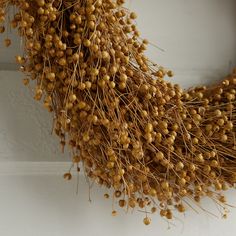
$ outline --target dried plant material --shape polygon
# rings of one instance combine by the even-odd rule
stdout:
[[[0,4],[0,33],[4,32],[6,27],[17,28],[24,41],[24,55],[15,57],[26,77],[23,81],[24,85],[33,84],[35,93],[34,100],[43,101],[44,106],[54,117],[54,132],[59,138],[63,151],[66,144],[73,152],[72,162],[78,169],[78,164],[82,162],[87,176],[100,184],[112,189],[120,207],[145,209],[146,216],[143,221],[147,226],[152,220],[146,215],[159,211],[160,215],[169,220],[173,218],[174,211],[184,212],[188,206],[184,203],[188,199],[200,202],[201,198],[207,196],[212,199],[224,209],[226,202],[222,192],[236,183],[236,143],[235,138],[236,112],[235,108],[236,84],[236,70],[221,83],[209,88],[204,86],[185,91],[178,86],[163,80],[165,76],[173,77],[173,72],[150,62],[144,54],[148,40],[141,40],[134,20],[137,16],[123,7],[124,0],[81,0],[77,1],[41,0],[34,1],[26,0],[2,0]],[[5,20],[9,18],[8,11],[11,6],[15,7],[16,13],[9,23]],[[72,176],[69,172],[64,175],[65,179],[71,180]],[[5,39],[5,45],[10,47],[11,39]],[[110,198],[105,193],[104,198]],[[114,210],[111,215],[117,215]]]

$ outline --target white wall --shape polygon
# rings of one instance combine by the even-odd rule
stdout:
[[[0,161],[65,161],[70,158],[67,152],[64,156],[61,152],[59,145],[58,139],[51,135],[52,125],[52,116],[44,109],[42,104],[36,103],[33,97],[33,92],[30,88],[23,86],[22,81],[23,76],[20,72],[12,71],[0,71]]]
[[[236,223],[235,225],[236,210],[232,208],[228,220],[222,220],[200,211],[198,215],[189,208],[185,216],[177,216],[168,229],[168,224],[158,216],[154,217],[151,226],[147,227],[142,224],[143,213],[137,212],[125,214],[122,210],[116,218],[111,216],[111,201],[103,199],[104,190],[95,186],[92,190],[92,203],[88,203],[88,186],[82,176],[80,177],[79,196],[76,195],[76,179],[69,183],[65,182],[61,176],[68,169],[70,164],[62,162],[69,159],[69,154],[61,154],[58,144],[58,140],[50,134],[51,128],[51,117],[43,108],[32,99],[31,92],[22,85],[21,81],[23,77],[20,73],[6,70],[14,68],[14,55],[19,52],[18,38],[12,34],[15,42],[9,52],[0,46],[0,70],[6,69],[0,72],[0,225],[0,235],[7,236],[65,236],[83,235],[92,236],[124,235],[151,236],[158,235],[219,236],[223,234],[227,236],[236,234]],[[208,83],[218,80],[228,73],[234,64],[236,67],[236,0],[129,0],[127,6],[139,13],[138,24],[143,37],[165,50],[165,53],[150,45],[148,55],[156,62],[174,70],[176,75],[173,81],[187,87],[197,84]],[[209,211],[220,215],[215,206],[209,200],[205,200],[203,204]],[[236,205],[235,194],[232,190],[228,194],[229,203]]]
[[[229,215],[229,219],[225,220],[207,214],[195,207],[199,212],[198,214],[189,209],[186,214],[181,216],[177,215],[173,222],[168,227],[168,223],[156,215],[152,217],[152,224],[148,226],[143,225],[142,220],[144,216],[138,211],[126,213],[122,210],[119,211],[118,216],[114,217],[111,216],[111,200],[105,200],[103,197],[105,190],[96,187],[92,187],[91,194],[92,203],[88,202],[88,187],[83,178],[80,177],[79,192],[76,196],[76,179],[68,183],[63,180],[60,175],[46,175],[42,176],[32,175],[13,175],[0,175],[0,235],[7,236],[74,236],[78,235],[91,236],[108,236],[112,235],[117,236],[130,236],[134,235],[139,236],[154,236],[158,235],[167,236],[223,236],[231,236],[236,234],[236,226],[235,222],[236,212],[235,208]],[[207,200],[202,203],[204,207],[219,216],[219,212],[215,211],[215,206]],[[229,192],[229,203],[235,203],[235,193]],[[25,171],[27,174],[27,167]]]
[[[236,8],[236,0],[148,0],[144,2],[143,0],[128,0],[127,6],[136,11],[139,16],[137,21],[143,38],[148,38],[150,42],[164,50],[164,52],[150,45],[148,55],[155,62],[170,68],[174,70],[176,76],[173,82],[182,84],[186,88],[201,83],[210,83],[213,81],[218,80],[232,69],[232,66],[236,66],[236,16],[235,12]]]

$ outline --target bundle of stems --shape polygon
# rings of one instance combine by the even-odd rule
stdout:
[[[236,144],[235,135],[236,115],[235,102],[236,70],[220,83],[211,87],[204,86],[185,91],[178,86],[166,81],[165,76],[173,77],[173,72],[154,64],[144,55],[149,40],[141,40],[139,32],[135,23],[136,14],[127,10],[123,5],[125,0],[0,0],[0,33],[10,28],[16,28],[24,43],[24,55],[15,57],[26,77],[22,80],[25,85],[33,84],[34,99],[43,102],[45,108],[53,114],[53,132],[59,137],[62,148],[66,145],[71,148],[73,165],[79,170],[80,162],[87,176],[100,184],[112,189],[120,207],[131,208],[140,207],[145,213],[144,224],[151,224],[150,214],[159,211],[162,217],[172,219],[174,211],[184,212],[190,202],[198,202],[206,195],[222,207],[222,215],[226,214],[226,200],[222,192],[236,183]],[[4,42],[8,48],[12,42],[7,37]],[[69,171],[64,177],[69,180],[73,177]],[[15,13],[13,17],[8,11],[13,7]],[[117,211],[113,210],[113,216]]]

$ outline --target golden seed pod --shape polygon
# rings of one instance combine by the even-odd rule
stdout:
[[[73,163],[79,163],[81,159],[80,156],[77,155],[73,157]]]
[[[168,77],[173,77],[174,75],[175,74],[171,71],[168,71],[167,73]]]
[[[124,200],[119,200],[119,206],[122,207],[126,206],[126,201]]]
[[[185,208],[183,204],[179,204],[177,207],[178,211],[182,213],[185,212]]]
[[[73,179],[72,178],[72,177],[71,173],[65,173],[64,175],[64,179],[69,180]]]
[[[183,169],[184,168],[184,164],[182,162],[178,162],[176,166],[176,170],[179,171]]]
[[[0,15],[0,23],[4,23],[5,21],[5,16],[4,15]]]
[[[113,210],[112,212],[112,216],[117,216],[117,211]]]
[[[36,1],[39,7],[43,7],[45,5],[45,1],[43,0],[38,0]]]
[[[143,223],[146,225],[150,225],[151,221],[152,220],[148,217],[146,217],[143,219]]]
[[[91,45],[91,41],[87,39],[86,38],[83,42],[84,46],[86,47],[90,47]]]
[[[71,94],[69,97],[69,99],[72,103],[76,101],[77,99],[76,95],[75,94]]]
[[[23,78],[23,83],[26,87],[29,83],[29,79],[25,78],[24,80]]]
[[[11,44],[11,40],[7,38],[7,39],[4,40],[4,43],[6,47],[9,47]]]
[[[213,114],[217,117],[220,117],[222,114],[220,110],[218,108],[216,111],[215,109],[215,114]]]
[[[133,13],[130,13],[130,18],[132,19],[136,19],[137,18],[137,14],[135,12],[131,12]]]
[[[0,33],[4,33],[5,31],[5,27],[4,26],[0,26]]]

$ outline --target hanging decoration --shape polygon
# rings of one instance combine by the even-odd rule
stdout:
[[[158,211],[161,216],[170,220],[176,211],[184,212],[189,205],[200,204],[202,197],[208,197],[220,206],[223,216],[227,215],[226,202],[223,191],[233,187],[236,181],[236,99],[236,71],[217,85],[210,87],[202,86],[189,90],[182,90],[179,86],[166,81],[165,76],[173,77],[173,72],[151,62],[144,54],[149,41],[140,39],[140,34],[135,23],[136,14],[127,10],[123,5],[125,0],[0,0],[0,33],[10,28],[16,28],[23,41],[23,55],[15,57],[25,75],[23,83],[28,86],[33,85],[34,99],[43,102],[44,107],[53,114],[53,131],[59,137],[62,150],[66,144],[71,149],[73,166],[79,171],[79,165],[83,167],[86,175],[92,180],[112,190],[119,206],[128,209],[139,207],[145,213],[144,224],[148,225],[151,221],[151,214]],[[7,48],[11,45],[11,40],[7,37],[4,42]],[[69,171],[63,176],[69,180],[73,177]],[[114,208],[112,214],[116,215]],[[106,199],[110,196],[105,194]]]

